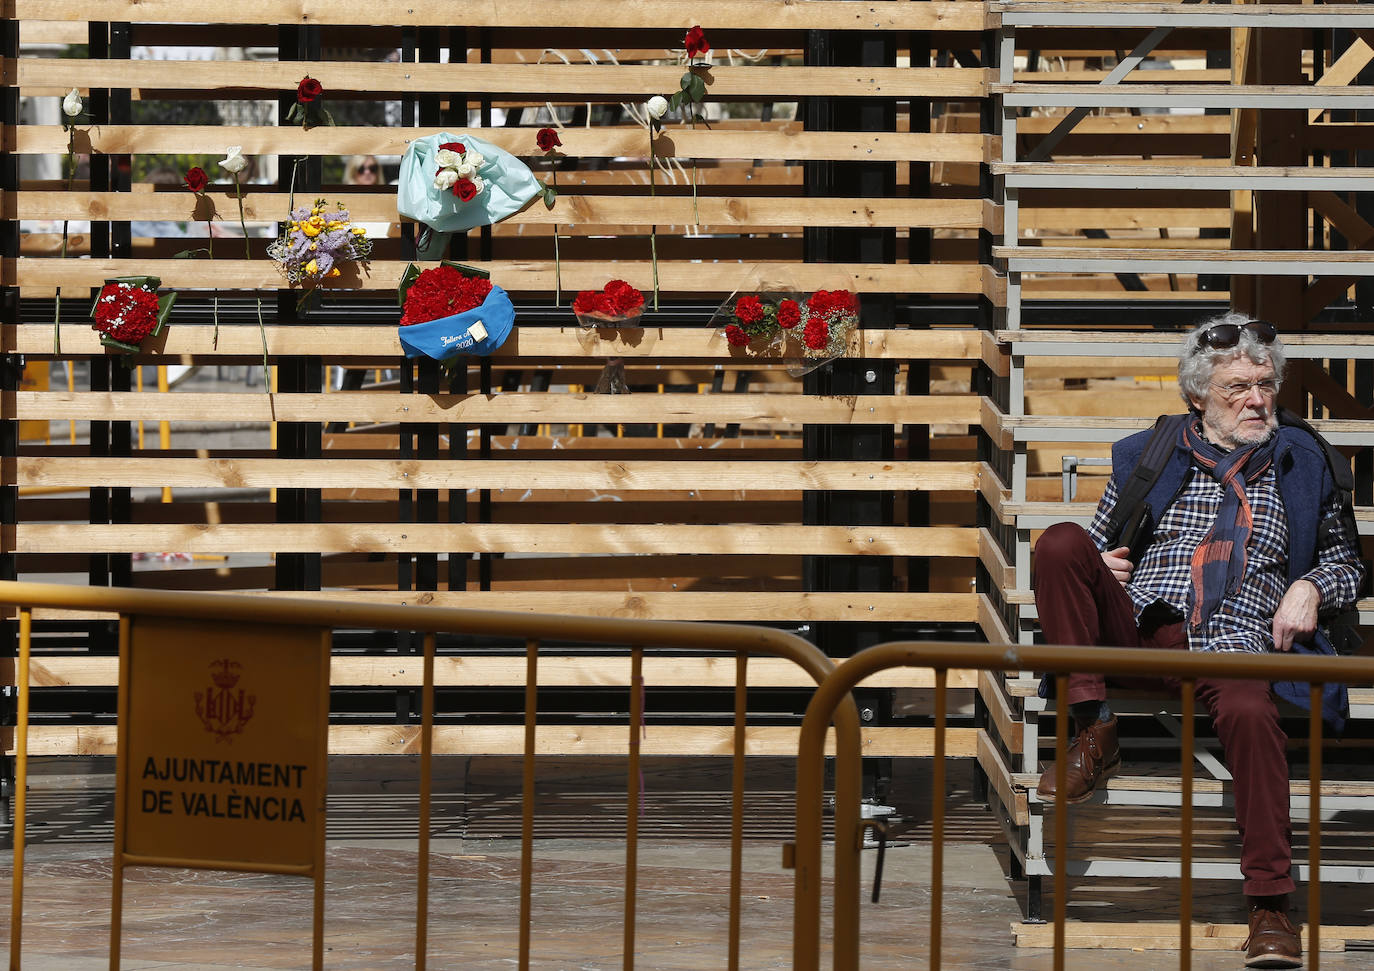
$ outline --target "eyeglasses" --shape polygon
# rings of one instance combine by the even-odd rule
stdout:
[[[376,173],[378,170],[378,166],[374,164],[370,165],[364,165],[359,167],[358,171],[361,173]]]
[[[1199,334],[1198,350],[1205,346],[1215,349],[1228,349],[1236,346],[1239,342],[1243,331],[1249,331],[1260,344],[1270,344],[1276,339],[1278,332],[1276,327],[1268,321],[1256,319],[1242,325],[1232,323],[1216,325]]]
[[[1271,400],[1276,396],[1279,386],[1277,380],[1269,378],[1251,382],[1237,382],[1224,385],[1214,383],[1210,386],[1231,404],[1249,397],[1251,389],[1257,390],[1264,399]]]

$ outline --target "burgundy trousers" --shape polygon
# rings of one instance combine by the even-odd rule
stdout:
[[[1286,736],[1280,725],[1275,700],[1269,682],[1218,678],[1196,680],[1195,695],[1207,708],[1223,746],[1226,762],[1232,774],[1235,813],[1242,845],[1241,864],[1246,895],[1263,896],[1288,893],[1295,888],[1291,875],[1291,829]],[[1106,566],[1086,530],[1074,523],[1059,523],[1045,531],[1035,547],[1033,585],[1040,624],[1047,643],[1059,645],[1106,646],[1189,649],[1182,622],[1144,631],[1137,628],[1132,600]],[[1068,703],[1107,699],[1107,682],[1102,674],[1072,674],[1068,680]],[[1180,681],[1170,677],[1130,680],[1131,685],[1178,689]]]

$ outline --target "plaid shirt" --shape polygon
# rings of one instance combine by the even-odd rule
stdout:
[[[1260,479],[1247,485],[1246,492],[1253,513],[1253,527],[1247,548],[1246,575],[1237,593],[1226,597],[1200,630],[1188,630],[1191,650],[1266,652],[1273,650],[1272,619],[1287,588],[1288,530],[1273,466]],[[1211,476],[1192,466],[1182,492],[1156,525],[1151,542],[1125,588],[1134,603],[1137,622],[1144,608],[1161,600],[1186,618],[1191,600],[1190,566],[1193,553],[1214,522],[1222,489]],[[1340,497],[1334,494],[1321,516],[1330,526],[1325,544],[1317,548],[1317,564],[1303,576],[1318,588],[1324,613],[1354,602],[1362,575],[1354,538],[1346,535],[1340,515]],[[1104,527],[1119,495],[1114,477],[1109,483],[1088,532],[1100,550],[1106,550]]]

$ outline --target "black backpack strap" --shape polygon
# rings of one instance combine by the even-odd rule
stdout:
[[[1189,414],[1159,416],[1137,464],[1122,487],[1105,527],[1106,536],[1109,548],[1116,544],[1127,521],[1143,507],[1144,501],[1163,470],[1178,443],[1181,430]]]
[[[1322,448],[1335,483],[1337,487],[1348,492],[1354,492],[1354,479],[1349,460],[1341,452],[1314,429],[1305,419],[1284,407],[1280,407],[1277,413],[1278,423],[1302,429],[1314,439]]]
[[[1280,424],[1300,428],[1311,436],[1322,448],[1331,476],[1340,496],[1342,528],[1347,536],[1355,538],[1358,545],[1359,528],[1354,513],[1353,492],[1355,481],[1349,460],[1309,424],[1305,419],[1281,406],[1276,413]],[[1331,527],[1329,520],[1325,520],[1319,526],[1318,545],[1327,541],[1327,534]],[[1366,565],[1362,593],[1370,590],[1374,572]]]

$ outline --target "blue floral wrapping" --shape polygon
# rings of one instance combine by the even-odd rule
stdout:
[[[498,286],[493,286],[483,303],[473,309],[427,322],[398,327],[398,334],[406,356],[411,358],[424,356],[443,361],[461,354],[488,356],[501,347],[513,327],[514,309],[508,294]],[[468,331],[472,323],[480,320],[488,335],[480,341],[474,341]]]

